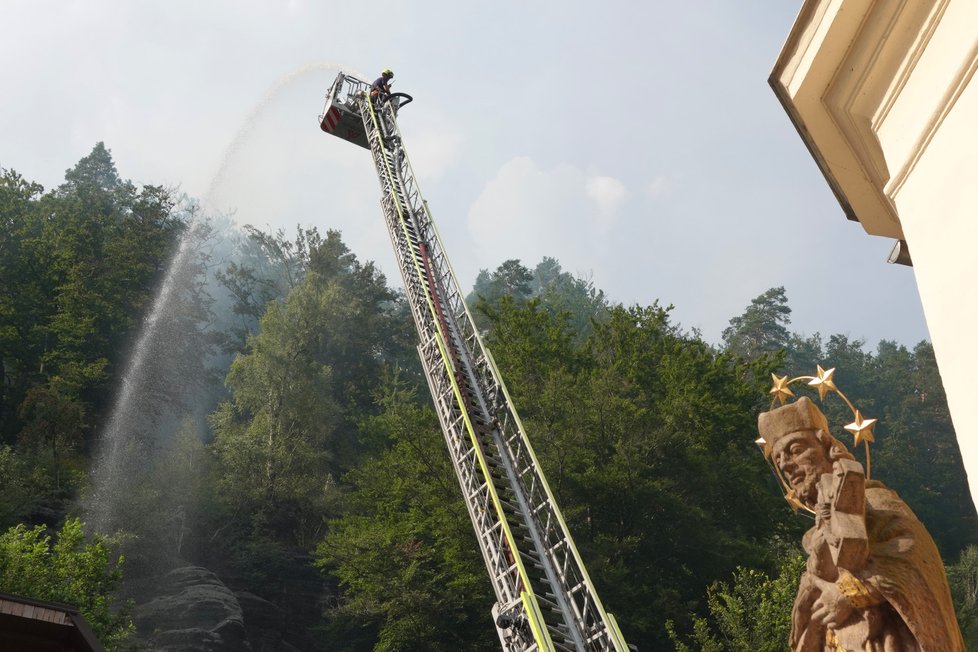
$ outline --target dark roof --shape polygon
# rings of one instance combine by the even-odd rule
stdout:
[[[77,608],[70,605],[0,593],[0,650],[14,650],[28,652],[103,652],[104,649]]]

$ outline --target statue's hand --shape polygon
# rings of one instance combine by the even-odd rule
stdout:
[[[836,629],[848,620],[854,610],[852,602],[839,588],[834,582],[820,581],[821,594],[813,605],[812,619],[821,625]]]

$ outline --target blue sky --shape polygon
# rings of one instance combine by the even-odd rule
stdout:
[[[360,258],[376,260],[393,284],[400,284],[379,208],[378,186],[367,151],[321,133],[315,120],[338,66],[371,79],[385,66],[395,70],[395,87],[416,97],[399,119],[409,153],[463,286],[470,287],[478,271],[515,257],[532,267],[544,255],[556,257],[567,270],[590,278],[616,302],[675,304],[674,319],[716,343],[728,321],[767,288],[784,284],[793,310],[792,330],[912,344],[928,337],[911,269],[884,263],[892,242],[866,235],[858,224],[847,221],[766,81],[802,1],[730,0],[563,2],[314,2],[310,0],[169,2],[2,0],[0,89],[0,164],[51,188],[99,140],[111,149],[120,172],[137,183],[173,185],[203,200],[205,208],[263,228],[336,227]]]

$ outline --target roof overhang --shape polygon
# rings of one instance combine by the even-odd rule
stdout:
[[[34,650],[39,652],[69,650],[80,652],[103,652],[103,647],[77,608],[69,605],[8,594],[0,592],[0,650]]]
[[[949,0],[806,0],[768,80],[850,220],[858,220],[869,234],[903,239],[903,232],[894,199],[907,173],[927,142],[918,137],[921,127],[919,102],[912,107],[913,114],[906,110],[907,98],[917,101],[919,88],[905,94],[912,76]]]

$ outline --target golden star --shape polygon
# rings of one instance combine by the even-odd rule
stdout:
[[[808,384],[818,389],[820,400],[824,400],[826,393],[833,391],[838,391],[837,387],[832,379],[835,369],[823,370],[821,366],[817,364],[817,377],[811,380]]]
[[[855,445],[859,444],[864,440],[870,442],[874,442],[875,440],[872,429],[878,419],[864,419],[858,409],[855,413],[855,421],[843,427],[854,435],[854,441]]]
[[[784,405],[787,398],[795,395],[788,386],[788,375],[779,378],[773,373],[771,373],[773,384],[769,393],[774,395],[774,398],[778,400],[782,406]]]

